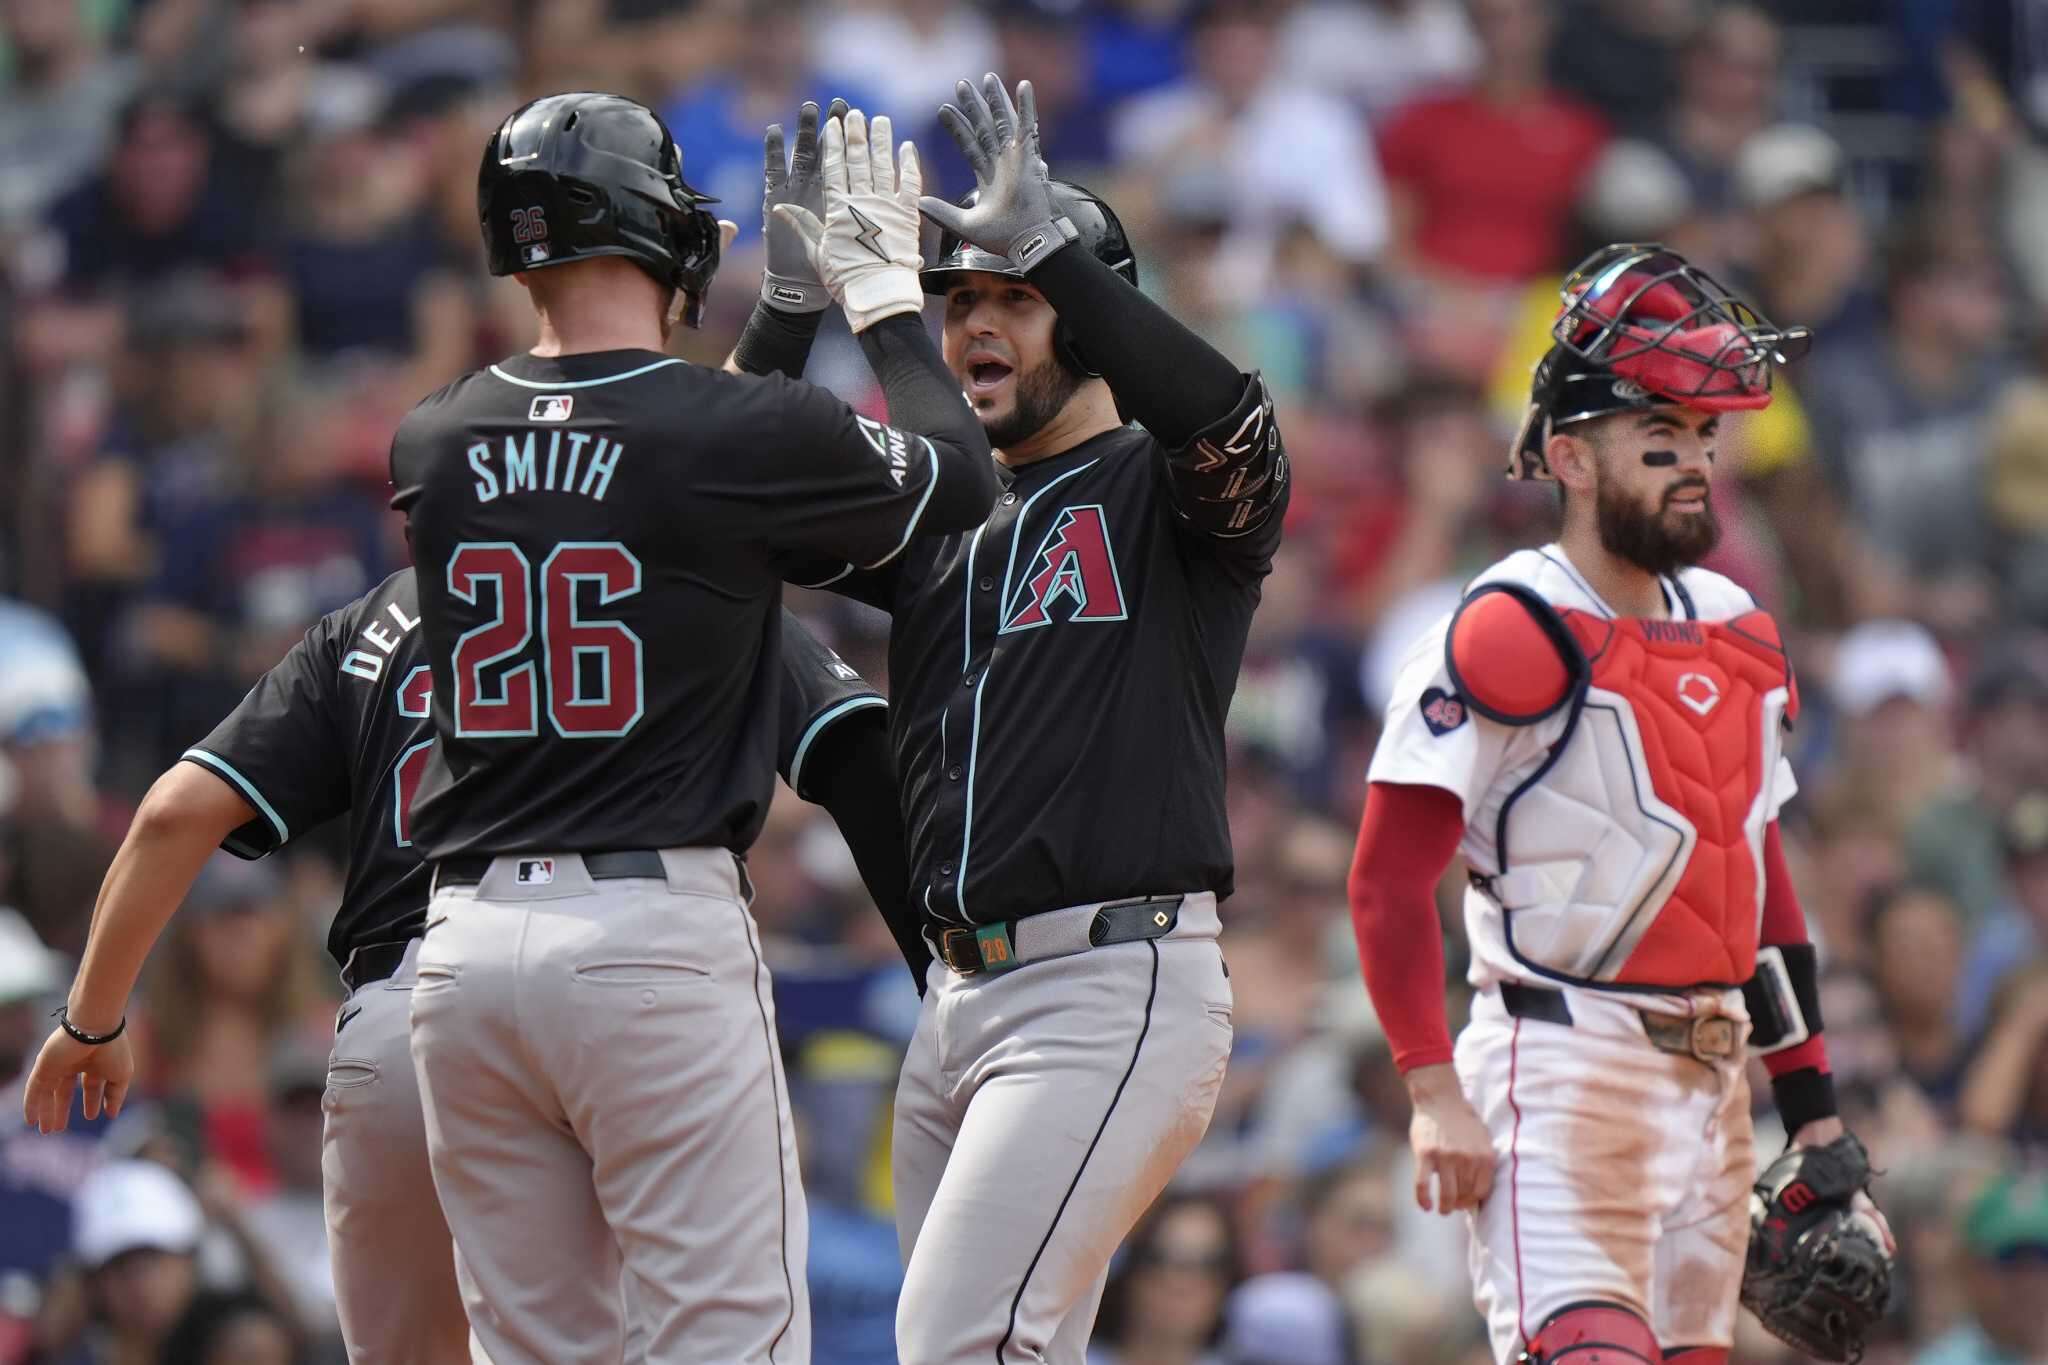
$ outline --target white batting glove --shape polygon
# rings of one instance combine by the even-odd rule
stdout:
[[[822,281],[857,334],[885,317],[921,312],[925,298],[917,275],[923,264],[920,248],[921,171],[914,146],[905,140],[897,160],[890,156],[892,125],[886,115],[874,119],[872,143],[865,115],[856,108],[841,120],[828,122],[821,133],[820,174],[825,186],[824,221],[800,205],[774,205],[773,214],[797,230]]]

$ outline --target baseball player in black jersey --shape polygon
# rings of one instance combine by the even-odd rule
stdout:
[[[1027,83],[1020,115],[993,74],[941,113],[975,169],[978,185],[959,205],[922,201],[944,233],[924,288],[945,298],[944,355],[995,445],[1006,485],[980,526],[920,541],[879,570],[841,560],[809,579],[890,611],[891,728],[910,844],[911,889],[937,957],[897,1094],[892,1173],[906,1271],[896,1325],[903,1362],[1081,1362],[1114,1248],[1206,1130],[1231,1048],[1231,993],[1217,945],[1217,901],[1232,890],[1223,725],[1259,592],[1282,531],[1288,470],[1265,389],[1139,293],[1130,245],[1110,207],[1084,189],[1048,178]]]
[[[133,1068],[124,1036],[96,1046],[79,1039],[118,1033],[125,1001],[144,958],[215,845],[254,859],[346,812],[350,820],[350,854],[342,900],[327,941],[348,993],[339,1011],[325,1107],[323,1184],[337,1303],[345,1343],[354,1365],[446,1365],[471,1358],[450,1238],[433,1191],[418,1091],[408,1045],[408,1004],[428,898],[428,876],[411,843],[407,808],[433,739],[427,708],[429,671],[420,639],[414,573],[407,569],[316,624],[225,720],[154,785],[108,873],[65,1027],[53,1032],[26,1084],[25,1117],[46,1131],[62,1128],[71,1110],[73,1083],[84,1076],[87,1116],[120,1108]],[[793,790],[833,811],[878,904],[900,904],[904,894],[901,847],[885,733],[885,702],[841,659],[784,612],[784,676],[779,689],[778,765]]]
[[[437,735],[415,802],[413,839],[433,868],[432,904],[411,1011],[435,1182],[456,1237],[473,1328],[497,1365],[616,1361],[620,1315],[603,1266],[621,1257],[650,1361],[797,1362],[808,1358],[805,1211],[768,989],[739,860],[761,827],[774,774],[776,611],[784,575],[827,555],[881,570],[922,537],[973,526],[998,493],[986,438],[919,321],[918,166],[912,147],[892,155],[887,122],[851,111],[822,136],[823,218],[812,215],[819,277],[846,314],[886,394],[893,424],[874,422],[804,382],[702,368],[662,354],[672,316],[694,322],[717,259],[716,223],[682,178],[681,153],[658,117],[630,100],[589,93],[546,97],[513,113],[489,140],[479,178],[479,208],[493,272],[524,283],[539,318],[539,344],[431,394],[403,420],[392,448],[394,503],[409,515]]]

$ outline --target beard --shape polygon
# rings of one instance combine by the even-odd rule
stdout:
[[[1056,358],[1048,358],[1032,369],[1017,375],[1012,409],[1004,416],[984,419],[985,430],[992,448],[1005,449],[1032,438],[1059,414],[1084,381],[1082,376],[1068,368]]]
[[[1670,509],[1672,497],[1703,486],[1697,482],[1682,483],[1666,489],[1654,511],[1646,512],[1603,481],[1596,495],[1598,527],[1604,549],[1653,575],[1666,575],[1699,562],[1715,548],[1721,534],[1710,496],[1700,511],[1673,518]]]

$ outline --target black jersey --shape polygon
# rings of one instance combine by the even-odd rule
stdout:
[[[413,570],[405,570],[315,624],[209,736],[182,756],[227,780],[259,814],[222,841],[225,850],[255,859],[343,813],[350,818],[350,850],[342,900],[328,936],[328,951],[341,964],[356,946],[415,937],[423,928],[429,893],[427,868],[413,847],[408,811],[434,741],[429,714],[431,676],[418,626],[419,614]],[[802,797],[802,759],[827,729],[848,719],[884,716],[885,701],[859,675],[786,611],[780,613],[783,667],[776,710],[779,772]]]
[[[760,830],[776,768],[779,585],[792,566],[825,554],[885,566],[922,532],[972,525],[994,493],[986,443],[915,318],[903,317],[871,327],[861,340],[889,388],[885,348],[899,345],[913,379],[951,406],[925,437],[860,417],[827,391],[779,376],[737,376],[637,350],[512,359],[466,376],[426,399],[404,419],[393,445],[394,504],[407,512],[421,585],[421,627],[436,678],[434,749],[413,810],[417,841],[430,861],[460,854],[719,846],[743,853]]]
[[[258,818],[231,833],[221,846],[240,857],[258,858],[340,814],[350,818],[348,863],[341,902],[327,938],[328,951],[341,963],[355,946],[412,937],[422,930],[428,896],[427,871],[413,850],[407,808],[433,740],[428,713],[432,681],[417,630],[419,615],[413,572],[395,574],[360,599],[320,619],[207,737],[182,755],[229,781],[258,813]]]
[[[1232,890],[1232,850],[1225,810],[1224,724],[1263,580],[1280,539],[1288,492],[1285,459],[1262,384],[1249,380],[1239,407],[1206,439],[1172,452],[1141,427],[1124,426],[1016,471],[985,524],[971,533],[923,540],[879,575],[841,569],[834,587],[891,611],[891,731],[911,853],[911,895],[930,917],[947,923],[991,923],[1067,906],[1140,894]],[[1216,500],[1223,511],[1204,524],[1184,512],[1217,476],[1228,482],[1253,452],[1267,472],[1253,501]]]

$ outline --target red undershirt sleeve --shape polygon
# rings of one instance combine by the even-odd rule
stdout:
[[[1765,894],[1759,941],[1766,946],[1809,943],[1807,923],[1784,854],[1779,825],[1775,819],[1767,827],[1764,848]],[[1795,1071],[1811,1068],[1825,1074],[1830,1071],[1824,1037],[1818,1031],[1801,1044],[1765,1056],[1762,1061],[1773,1080]]]
[[[1429,785],[1371,783],[1347,888],[1366,986],[1400,1072],[1451,1061],[1452,1049],[1444,1006],[1445,958],[1433,890],[1456,852],[1465,827],[1461,803],[1455,793]]]

